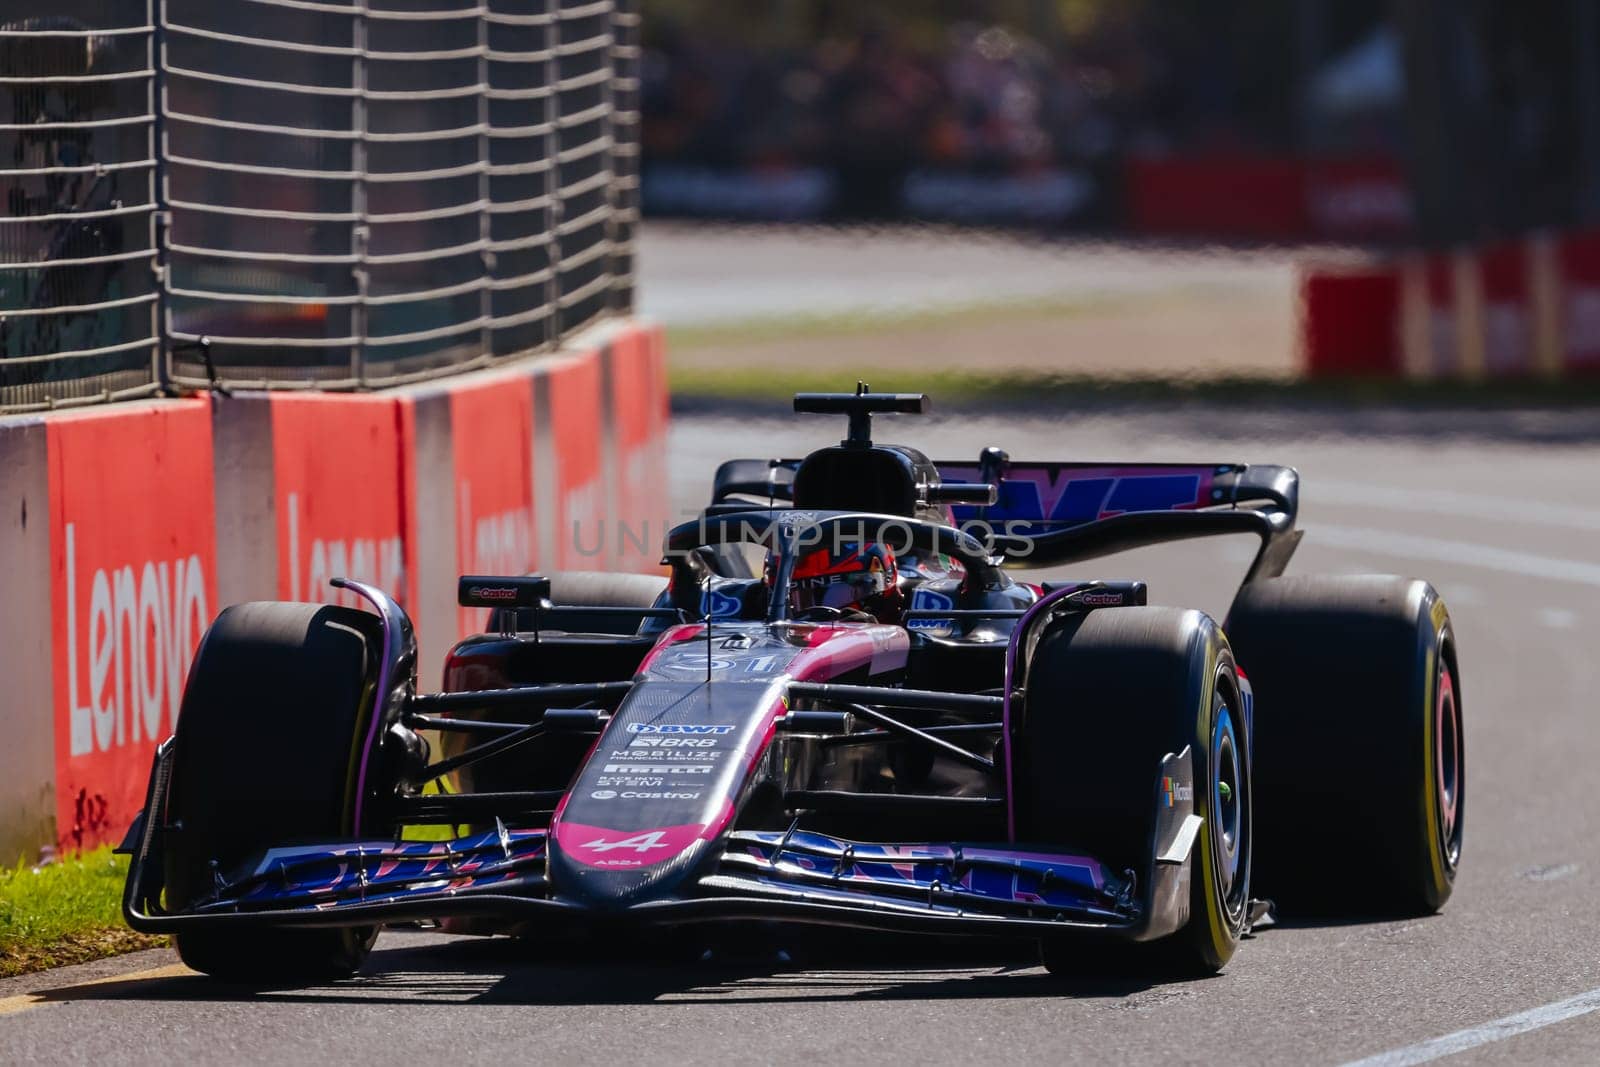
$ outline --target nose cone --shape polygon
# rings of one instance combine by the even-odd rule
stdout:
[[[606,828],[563,819],[557,826],[549,850],[549,875],[558,894],[597,908],[616,909],[672,892],[696,867],[709,846],[705,824],[683,824],[644,830]]]

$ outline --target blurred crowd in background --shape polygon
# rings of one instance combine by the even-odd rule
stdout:
[[[1114,227],[1139,222],[1141,196],[1163,196],[1168,184],[1151,161],[1233,160],[1243,167],[1242,190],[1269,183],[1262,162],[1328,163],[1360,177],[1330,192],[1396,238],[1410,227],[1411,132],[1442,117],[1419,113],[1407,79],[1445,60],[1447,92],[1460,108],[1457,165],[1484,172],[1484,195],[1507,200],[1494,224],[1515,226],[1556,222],[1574,203],[1574,104],[1585,53],[1569,45],[1587,0],[1528,5],[1502,0],[965,0],[746,0],[737,5],[702,0],[646,0],[643,95],[647,209],[708,208],[731,212],[880,217],[908,213],[907,192],[960,175],[953,197],[989,196],[999,208],[1020,188],[1076,190],[1033,207],[1060,220]],[[1330,187],[1327,172],[1287,174],[1311,202]],[[1530,204],[1509,203],[1505,186],[1544,193]],[[1304,207],[1309,227],[1321,208]]]

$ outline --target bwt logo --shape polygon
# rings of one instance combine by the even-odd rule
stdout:
[[[65,524],[68,699],[71,756],[80,756],[146,740],[158,740],[175,727],[183,686],[196,644],[210,619],[204,570],[199,556],[95,570],[90,578],[89,611],[84,632],[79,635],[75,523]],[[87,653],[86,671],[80,669],[79,648]]]
[[[333,603],[354,607],[365,603],[348,590],[336,590],[329,586],[330,579],[342,577],[376,586],[403,600],[405,576],[403,542],[399,536],[342,540],[316,538],[311,543],[308,564],[308,584],[301,586],[302,563],[299,520],[299,493],[290,492],[287,498],[291,600]]]

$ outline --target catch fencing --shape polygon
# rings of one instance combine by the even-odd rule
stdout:
[[[464,370],[556,346],[570,333],[632,304],[632,240],[638,217],[638,0],[400,0],[53,0],[49,14],[0,22],[0,154],[8,213],[0,222],[0,409],[27,410],[212,385],[345,389],[381,386]]]

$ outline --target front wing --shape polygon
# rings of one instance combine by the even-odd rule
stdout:
[[[446,842],[360,841],[269,849],[239,870],[218,876],[210,897],[180,914],[159,907],[162,863],[158,828],[147,818],[130,835],[132,865],[124,899],[124,915],[133,929],[160,934],[210,926],[325,927],[486,916],[526,931],[542,923],[659,925],[756,920],[914,932],[1029,937],[1090,933],[1137,939],[1159,935],[1183,917],[1163,914],[1159,886],[1139,887],[1133,872],[1114,872],[1092,857],[1022,846],[955,844],[865,844],[807,831],[730,833],[715,868],[676,894],[608,911],[562,898],[545,877],[548,831],[497,828]],[[162,746],[152,777],[146,813],[163,812],[170,769],[169,746]]]

